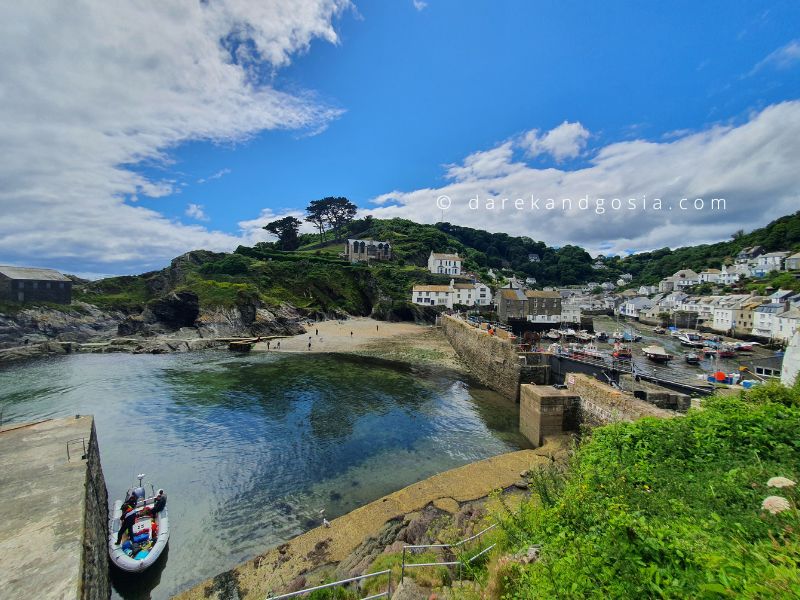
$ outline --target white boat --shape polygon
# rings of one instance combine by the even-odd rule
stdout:
[[[123,500],[116,500],[109,521],[109,533],[108,544],[110,558],[117,567],[127,572],[142,572],[156,562],[168,543],[170,530],[166,505],[154,515],[153,511],[156,501],[156,491],[151,484],[152,496],[148,498],[142,483],[145,474],[139,474],[139,486],[129,490],[126,499],[135,493],[137,500],[134,510],[137,516],[133,528],[133,540],[129,539],[129,533],[124,534],[120,546],[116,542],[122,523],[122,512]]]

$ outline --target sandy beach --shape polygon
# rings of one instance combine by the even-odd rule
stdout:
[[[407,322],[387,322],[366,318],[353,318],[346,320],[332,320],[306,324],[307,333],[291,337],[278,338],[256,344],[252,350],[268,352],[315,352],[350,353],[416,364],[435,364],[459,370],[466,370],[440,329],[441,328]]]

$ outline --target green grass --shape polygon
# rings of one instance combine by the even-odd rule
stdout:
[[[800,388],[780,391],[775,388],[758,391],[748,398],[715,398],[704,401],[704,407],[674,419],[649,419],[599,428],[580,446],[567,474],[549,473],[535,487],[539,492],[519,509],[497,514],[506,535],[505,553],[521,550],[534,543],[543,544],[541,559],[532,565],[506,564],[502,583],[494,586],[505,590],[503,598],[792,598],[800,596],[800,548],[796,490],[768,488],[766,484],[771,477],[782,476],[798,481],[800,470]],[[774,516],[761,509],[762,500],[769,495],[784,495],[792,501],[794,509]]]

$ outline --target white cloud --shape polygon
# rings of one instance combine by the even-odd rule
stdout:
[[[189,217],[201,221],[208,221],[209,219],[207,215],[205,214],[203,206],[198,204],[191,203],[186,206],[185,214]]]
[[[303,0],[290,3],[229,0],[201,2],[84,0],[70,3],[6,2],[0,8],[0,153],[0,261],[27,263],[34,252],[40,264],[73,265],[86,272],[128,271],[160,266],[172,257],[193,248],[230,249],[243,238],[174,221],[143,205],[144,198],[168,195],[180,187],[173,182],[156,180],[142,175],[134,166],[165,164],[173,147],[189,140],[238,141],[268,129],[318,129],[342,112],[318,102],[310,92],[285,93],[268,83],[270,71],[288,64],[293,54],[305,52],[315,37],[337,44],[333,21],[350,4],[345,0]]]
[[[426,2],[422,0],[412,0],[414,8],[418,11],[422,11],[423,10],[428,6],[427,2]]]
[[[207,177],[198,179],[197,182],[199,184],[203,184],[213,180],[219,179],[226,175],[231,173],[231,169],[225,168],[218,171]]]
[[[579,122],[570,123],[565,120],[562,124],[543,134],[536,129],[528,131],[524,136],[521,143],[528,156],[533,157],[545,153],[549,154],[558,161],[568,158],[577,157],[584,149],[590,134]]]
[[[777,217],[797,211],[800,201],[800,175],[796,166],[800,150],[800,100],[770,106],[739,126],[716,126],[669,141],[652,142],[641,140],[613,143],[600,149],[586,167],[573,169],[537,168],[513,160],[513,142],[506,142],[492,150],[470,154],[461,166],[448,166],[447,174],[453,180],[440,188],[387,193],[375,199],[378,207],[364,212],[379,217],[403,217],[431,223],[441,220],[442,212],[435,199],[447,194],[453,202],[443,217],[452,223],[540,239],[556,246],[574,242],[595,251],[623,253],[630,248],[640,250],[722,240],[740,228],[750,230]],[[603,214],[577,208],[577,200],[588,196],[592,209],[597,198],[604,198],[608,209],[611,198],[637,198],[637,210],[608,210]],[[726,210],[681,211],[678,202],[681,198],[726,199]],[[544,200],[548,198],[573,200],[574,210],[546,210]],[[485,209],[487,197],[509,199],[506,209]],[[478,197],[483,208],[473,211],[468,203]],[[662,199],[662,211],[652,210],[655,196]],[[640,209],[644,195],[650,200],[650,210]],[[541,199],[538,210],[531,207],[531,197]],[[518,197],[526,202],[520,211],[513,204]]]
[[[751,70],[750,75],[751,75],[765,68],[773,68],[781,70],[790,68],[800,62],[800,40],[794,40],[777,49],[771,53],[761,61]]]

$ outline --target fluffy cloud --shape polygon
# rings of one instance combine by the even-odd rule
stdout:
[[[287,64],[293,54],[306,51],[315,37],[337,43],[332,21],[348,4],[347,0],[301,0],[291,3],[218,0],[211,2],[130,2],[87,0],[69,3],[5,2],[0,11],[0,107],[3,117],[0,127],[0,260],[27,263],[34,254],[39,263],[65,268],[78,263],[84,271],[115,272],[160,266],[172,256],[193,248],[228,249],[247,238],[247,232],[235,236],[177,222],[132,200],[168,195],[176,190],[174,182],[147,179],[134,166],[164,164],[171,148],[188,140],[237,141],[265,129],[290,128],[318,130],[342,111],[322,104],[305,92],[286,93],[269,84],[271,71]]]
[[[494,149],[469,155],[460,166],[448,166],[447,175],[453,180],[440,188],[388,193],[374,199],[378,207],[367,212],[377,217],[404,217],[432,223],[442,219],[442,207],[436,199],[445,194],[452,202],[443,219],[457,224],[527,236],[556,245],[576,243],[605,254],[722,240],[740,228],[749,230],[779,216],[796,211],[800,203],[800,180],[796,158],[800,153],[800,101],[771,105],[739,126],[716,126],[660,143],[642,140],[614,143],[598,149],[586,166],[574,169],[536,168],[514,159],[515,141],[507,141]],[[725,198],[725,210],[711,210],[711,199]],[[525,136],[516,146],[520,153],[530,149]],[[622,209],[614,211],[610,205],[613,198],[623,199]],[[693,210],[695,198],[704,198],[704,210]],[[572,209],[563,210],[565,197],[572,200]],[[605,200],[602,215],[597,210],[599,197]],[[680,200],[685,197],[691,200],[683,205],[691,210],[681,210]],[[547,209],[547,198],[555,199],[553,210]],[[655,210],[654,198],[661,198],[661,210]],[[588,198],[587,209],[580,208],[579,201]],[[496,200],[493,208],[486,208],[489,197]],[[628,199],[635,199],[635,209],[630,211]],[[507,198],[505,209],[501,208],[502,198]],[[513,202],[522,199],[520,210]]]
[[[542,154],[549,154],[558,161],[579,156],[585,147],[590,134],[580,123],[569,123],[565,122],[542,135],[536,128],[528,132],[523,136],[522,145],[530,158]]]
[[[198,204],[190,203],[187,207],[185,213],[188,217],[198,220],[203,221],[209,220],[208,216],[205,214],[203,206]]]

